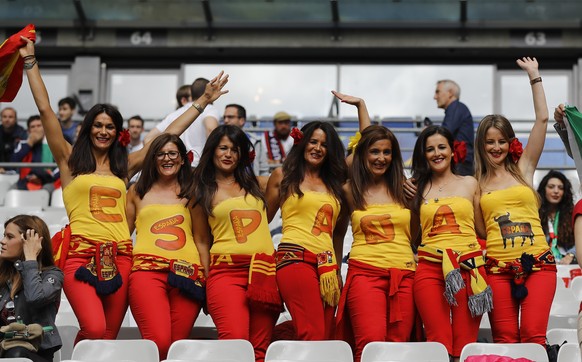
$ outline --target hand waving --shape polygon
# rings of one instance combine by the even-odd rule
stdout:
[[[224,71],[222,71],[215,77],[206,85],[204,95],[208,100],[209,104],[213,102],[221,96],[229,92],[228,90],[222,90],[223,88],[228,82],[229,74],[224,75]]]
[[[517,62],[518,66],[527,72],[531,79],[539,76],[538,65],[538,63],[535,57],[532,58],[528,57],[524,57],[520,59],[517,59],[516,64]]]

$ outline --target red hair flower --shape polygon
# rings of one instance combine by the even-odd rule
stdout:
[[[295,127],[294,127],[291,132],[290,135],[294,140],[294,145],[298,145],[303,137],[303,135],[302,131]]]
[[[453,157],[454,161],[456,164],[463,163],[465,160],[467,155],[467,151],[466,142],[464,141],[454,141],[453,146]]]
[[[252,150],[250,150],[248,156],[249,154],[249,164],[252,164],[254,162],[256,155],[256,153],[254,149]]]
[[[194,160],[194,155],[192,150],[189,150],[186,155],[188,160],[191,165]]]
[[[119,132],[118,139],[118,140],[122,147],[127,147],[129,144],[131,140],[129,131],[127,129],[123,129],[123,130]]]
[[[509,149],[509,153],[511,156],[514,163],[518,162],[523,152],[523,148],[522,143],[518,140],[517,136],[511,141]]]

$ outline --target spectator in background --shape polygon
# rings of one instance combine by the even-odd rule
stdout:
[[[0,141],[2,145],[0,153],[0,162],[9,162],[15,147],[20,141],[27,138],[27,134],[24,128],[17,124],[17,113],[15,109],[10,107],[6,107],[0,113],[1,122],[0,129]],[[0,174],[5,172],[4,168],[0,168]]]
[[[73,121],[73,115],[75,114],[76,106],[76,102],[72,97],[67,97],[62,99],[58,103],[58,116],[64,136],[67,142],[72,144],[76,141],[77,127],[81,123],[79,122]]]
[[[256,176],[265,176],[269,175],[269,165],[267,161],[267,154],[262,149],[262,145],[261,138],[249,132],[245,132],[252,144],[256,155],[259,155],[253,162],[253,169]],[[236,104],[230,104],[225,107],[223,119],[225,125],[233,125],[242,129],[246,122],[246,110],[243,106]]]
[[[19,142],[14,151],[11,157],[11,162],[35,163],[42,162],[54,162],[53,158],[47,143],[44,143],[45,135],[40,116],[34,115],[27,120],[28,138]],[[42,188],[47,190],[50,194],[54,189],[53,180],[54,182],[53,174],[51,168],[41,167],[35,167],[31,168],[20,168],[20,177],[15,186],[15,188],[22,190],[38,190]]]
[[[266,158],[269,164],[280,164],[284,161],[294,142],[292,137],[290,137],[291,123],[291,116],[285,112],[277,112],[273,118],[274,130],[270,132],[265,130],[262,141],[264,146],[261,150],[265,155],[264,158]]]
[[[144,130],[144,121],[138,114],[128,119],[128,128],[130,136],[130,142],[127,148],[129,153],[137,151],[143,147],[143,143],[141,139],[141,136]]]
[[[548,174],[543,178],[537,190],[540,196],[541,202],[539,213],[542,228],[552,252],[558,264],[569,264],[576,263],[576,248],[574,242],[572,223],[573,200],[572,185],[566,176],[562,173],[551,169]]]
[[[462,176],[472,176],[474,173],[473,165],[474,143],[474,135],[473,118],[467,106],[459,101],[460,97],[460,87],[456,82],[447,79],[438,81],[434,97],[437,102],[437,107],[445,110],[445,115],[442,126],[450,130],[455,141],[465,141],[467,149],[467,155],[464,162],[456,165],[456,173]]]
[[[198,104],[190,101],[183,106],[167,116],[153,129],[145,136],[144,143],[151,141],[165,130],[169,124],[192,107],[198,110],[201,114],[198,122],[194,122],[180,137],[183,141],[188,151],[192,151],[194,156],[192,166],[197,165],[205,143],[208,136],[218,125],[219,113],[211,102],[206,107],[202,107]],[[192,84],[190,89],[191,93],[191,99],[198,99],[203,95],[206,85],[209,81],[204,78],[197,78]]]
[[[178,103],[177,110],[190,102],[191,102],[191,86],[189,85],[184,85],[179,88],[178,89],[176,95],[177,105]]]

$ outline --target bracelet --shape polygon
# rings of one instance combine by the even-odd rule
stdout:
[[[36,59],[35,59],[31,62],[25,62],[24,65],[24,69],[27,70],[31,69],[38,63]]]
[[[35,55],[28,55],[22,58],[25,60],[25,61],[31,59],[35,59]]]
[[[536,77],[538,78],[535,78],[531,80],[530,79],[530,84],[533,85],[536,83],[541,82],[542,82],[542,78],[540,77]]]
[[[573,258],[574,256],[575,258],[575,254],[570,252],[571,253],[567,253],[566,256],[569,256]]]
[[[204,108],[199,104],[197,103],[193,103],[192,106],[194,108],[201,114],[204,112]]]

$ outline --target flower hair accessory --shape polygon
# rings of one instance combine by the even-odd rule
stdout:
[[[454,162],[457,164],[461,163],[465,161],[467,155],[467,151],[466,142],[464,141],[454,141],[453,146],[453,152],[454,150],[453,156]]]
[[[515,137],[511,141],[509,149],[509,153],[511,156],[514,163],[518,162],[523,152],[523,148],[522,143],[517,139],[519,138]]]
[[[127,129],[123,129],[123,130],[119,132],[118,139],[118,140],[122,147],[127,147],[129,144],[131,140],[129,132]]]
[[[249,157],[249,165],[253,163],[255,159],[256,155],[256,153],[254,149],[252,150],[250,150],[248,155]]]
[[[347,148],[348,152],[355,152],[357,146],[359,141],[361,138],[361,134],[358,130],[355,135],[350,137],[349,140],[349,142]]]
[[[296,127],[294,127],[291,132],[290,135],[294,140],[294,145],[295,145],[299,144],[303,137],[303,132]]]
[[[192,150],[189,150],[186,155],[188,160],[191,165],[194,160],[194,154]]]

